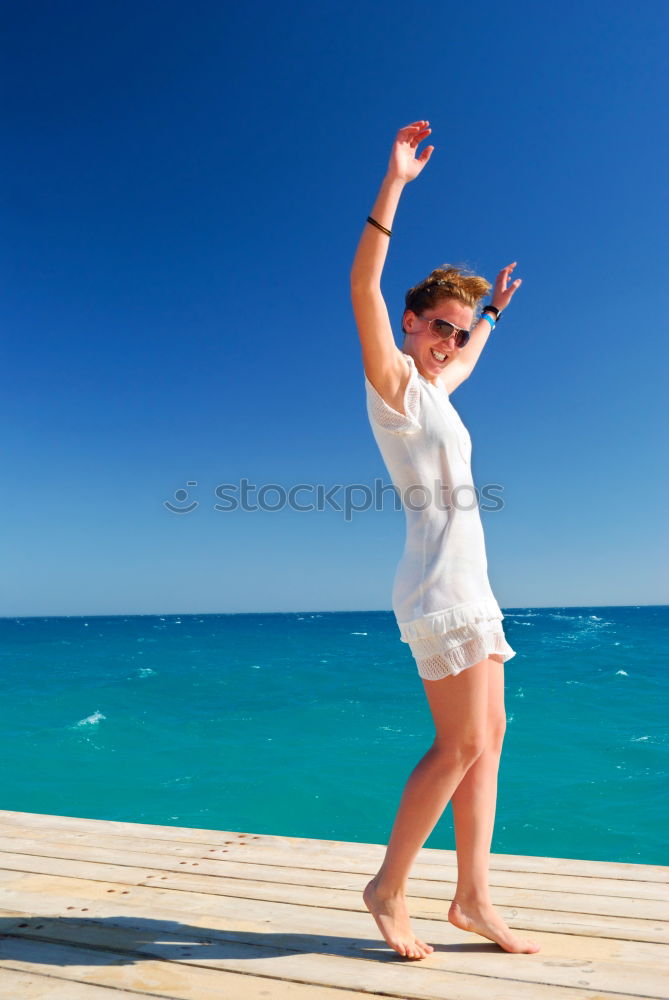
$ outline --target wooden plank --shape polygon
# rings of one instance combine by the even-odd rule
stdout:
[[[42,903],[39,918],[6,920],[7,933],[34,936],[39,932],[66,941],[76,940],[86,944],[121,943],[112,933],[131,933],[131,938],[150,948],[154,940],[164,943],[176,934],[180,946],[192,949],[207,940],[217,941],[216,957],[226,958],[224,965],[229,971],[240,971],[226,960],[238,955],[234,948],[251,946],[262,951],[244,954],[296,953],[317,954],[319,959],[333,953],[343,959],[405,960],[392,951],[381,938],[370,915],[310,907],[241,900],[212,901],[210,897],[139,888],[131,896],[112,899],[99,883],[82,883],[79,895],[62,895],[62,887],[44,879],[41,886],[23,887],[20,892],[3,892],[3,899],[21,899],[27,912],[32,912],[36,903]],[[413,920],[415,932],[435,946],[435,952],[418,964],[455,973],[548,984],[573,988],[587,984],[592,989],[628,992],[643,983],[645,996],[661,996],[669,975],[668,948],[655,945],[555,934],[534,934],[543,950],[535,955],[511,955],[485,939],[462,931],[446,921]],[[181,957],[181,953],[167,944],[159,957]],[[351,988],[351,984],[336,980],[326,983]]]
[[[305,1000],[369,1000],[370,993],[329,987],[259,975],[204,968],[194,963],[150,960],[133,954],[108,950],[103,951],[37,940],[15,938],[9,945],[0,940],[0,997],[15,1000],[117,1000],[124,997],[132,998],[161,997],[177,1000]],[[5,984],[11,985],[13,976],[22,976],[29,980],[33,992],[4,992]],[[5,960],[5,950],[10,951],[11,957]]]
[[[649,921],[627,918],[596,916],[581,914],[542,915],[541,911],[519,908],[510,909],[497,905],[498,911],[511,927],[517,930],[541,931],[554,934],[574,935],[582,938],[613,939],[619,942],[648,943],[666,945],[669,935],[667,926]],[[118,895],[124,900],[122,887],[117,883],[90,883],[64,878],[60,882],[58,876],[50,876],[49,889],[55,892],[58,884],[65,899],[70,899],[70,894],[76,891],[78,899],[88,900],[87,892],[92,885],[110,886],[104,892]],[[3,897],[6,904],[12,899],[17,907],[29,898],[27,879],[37,879],[39,887],[43,885],[42,876],[27,875],[21,883],[21,889],[12,895],[12,890],[4,890]],[[425,916],[415,901],[409,897],[409,910],[414,920],[447,920],[448,901],[443,907],[441,912]],[[247,904],[252,907],[261,904],[254,900],[244,900],[235,910],[244,910]],[[128,896],[135,898],[144,891],[143,887],[129,890]],[[37,894],[32,911],[24,908],[21,913],[37,912],[39,907]],[[179,896],[177,901],[170,905],[177,907],[184,904]],[[202,893],[192,892],[187,896],[200,897]],[[7,881],[0,875],[0,885]]]
[[[488,992],[494,977],[496,1000],[542,1000],[579,997],[626,996],[664,997],[667,979],[641,964],[627,962],[605,963],[580,956],[558,962],[543,959],[538,955],[507,955],[492,944],[437,951],[420,962],[406,960],[392,953],[365,960],[351,953],[346,940],[337,946],[337,954],[318,953],[315,933],[304,949],[293,939],[288,947],[266,944],[268,931],[250,941],[217,932],[208,927],[199,931],[155,921],[140,921],[135,929],[127,918],[120,927],[107,920],[68,921],[36,917],[29,937],[12,936],[20,931],[10,928],[11,936],[0,940],[0,962],[16,969],[32,959],[38,970],[67,966],[74,979],[87,981],[91,972],[106,970],[123,987],[154,994],[157,987],[169,996],[175,996],[175,985],[203,970],[261,976],[274,982],[269,997],[281,996],[274,984],[292,982],[362,992],[380,992],[394,996],[441,1000],[445,997],[472,1000]],[[72,948],[68,958],[62,950]]]
[[[299,903],[345,909],[365,909],[360,894],[365,885],[362,879],[356,891],[300,884],[225,877],[214,871],[207,871],[207,863],[203,862],[198,872],[171,871],[165,867],[142,869],[121,865],[26,855],[0,853],[0,870],[71,877],[86,880],[103,880],[128,885],[150,885],[160,882],[171,888],[197,890],[217,895]],[[663,921],[667,919],[668,907],[664,901],[563,892],[545,892],[490,886],[493,905],[538,910],[537,917],[559,919],[566,915],[587,914],[613,917]],[[450,901],[438,898],[416,897],[410,894],[413,904],[413,911],[427,917],[441,914]]]
[[[347,876],[366,875],[371,878],[377,871],[377,866],[351,860],[347,870],[325,867],[329,859],[323,858],[324,867],[308,868],[287,865],[285,856],[280,851],[252,852],[248,861],[234,861],[217,849],[210,849],[204,854],[200,846],[153,840],[138,842],[137,838],[117,837],[89,834],[67,838],[59,832],[52,837],[36,838],[29,836],[0,836],[0,852],[75,860],[114,862],[129,866],[159,866],[168,871],[179,871],[190,862],[200,864],[200,871],[234,877],[281,882],[357,889],[361,880]],[[566,891],[664,901],[668,900],[667,888],[662,883],[577,875],[493,870],[490,874],[490,885],[527,890]],[[411,895],[431,896],[451,891],[457,883],[457,866],[415,865],[409,883]],[[212,864],[204,869],[200,863],[204,861]]]
[[[249,849],[258,846],[269,846],[281,849],[285,857],[295,853],[301,860],[315,850],[325,854],[331,860],[349,857],[382,860],[385,850],[385,845],[313,839],[193,828],[175,827],[34,813],[0,810],[0,822],[9,830],[46,830],[51,835],[59,829],[80,833],[117,833],[142,839],[148,837],[188,844],[198,843],[221,848],[221,841],[229,841],[229,847]],[[604,877],[669,883],[669,866],[503,854],[496,853],[491,856],[491,866],[503,870],[544,872],[558,874],[600,875]],[[421,848],[416,862],[442,863],[447,859],[455,866],[456,852],[433,848]]]
[[[4,888],[0,950],[0,997],[8,976],[28,976],[30,988],[60,991],[29,994],[63,1000],[88,1000],[88,989],[109,998],[146,995],[203,1000],[258,1000],[262,997],[336,1000],[380,994],[400,998],[466,1000],[492,995],[498,1000],[614,1000],[664,997],[669,974],[666,890],[669,867],[493,854],[489,880],[494,904],[512,928],[527,928],[542,946],[535,955],[511,955],[484,938],[456,929],[446,918],[457,875],[456,852],[428,848],[420,852],[409,883],[409,906],[415,932],[435,946],[435,953],[419,962],[404,959],[386,945],[361,899],[361,889],[383,859],[385,846],[0,811],[0,883]]]
[[[124,1000],[146,1000],[146,993],[76,982],[70,979],[58,978],[51,973],[44,975],[32,972],[18,972],[8,968],[0,968],[0,997],[9,1000],[56,1000]]]

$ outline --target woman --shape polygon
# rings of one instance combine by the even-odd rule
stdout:
[[[416,158],[417,145],[432,132],[425,120],[400,129],[394,142],[387,173],[357,248],[351,274],[352,303],[361,342],[369,419],[388,471],[403,500],[407,523],[407,542],[393,583],[393,608],[403,641],[408,642],[424,686],[436,730],[434,743],[411,774],[404,791],[381,869],[365,888],[363,899],[389,946],[408,958],[426,958],[434,949],[412,933],[405,897],[410,868],[450,799],[453,810],[459,878],[447,918],[455,925],[493,940],[508,952],[538,952],[537,943],[513,933],[492,906],[488,883],[489,854],[494,823],[498,769],[506,722],[504,702],[504,662],[515,654],[506,641],[501,623],[503,616],[489,585],[483,531],[471,471],[471,440],[448,396],[471,374],[498,319],[521,284],[520,278],[508,285],[514,262],[498,274],[491,303],[476,322],[477,306],[492,287],[485,279],[455,267],[439,268],[407,292],[402,327],[405,336],[401,351],[396,346],[380,285],[393,219],[404,185],[419,176],[435,149],[430,145]]]

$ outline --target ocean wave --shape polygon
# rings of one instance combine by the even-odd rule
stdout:
[[[95,711],[92,715],[77,722],[73,728],[78,728],[92,725],[96,725],[102,720],[106,719],[106,716],[99,711]]]

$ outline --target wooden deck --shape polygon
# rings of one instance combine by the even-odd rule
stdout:
[[[362,900],[360,892],[383,858],[384,845],[306,839],[0,811],[0,997],[4,1000],[117,1000],[122,997],[168,997],[183,1000],[366,1000],[371,995],[420,1000],[625,1000],[669,996],[667,867],[497,854],[491,858],[490,885],[494,904],[512,928],[525,930],[542,945],[537,954],[509,954],[487,939],[457,929],[446,918],[456,879],[455,852],[423,848],[413,868],[409,901],[414,930],[436,949],[424,960],[404,959],[387,946]]]

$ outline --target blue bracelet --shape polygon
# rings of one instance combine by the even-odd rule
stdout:
[[[486,313],[483,313],[481,318],[488,320],[491,326],[491,330],[492,329],[496,326],[495,322],[491,317],[491,316]]]

